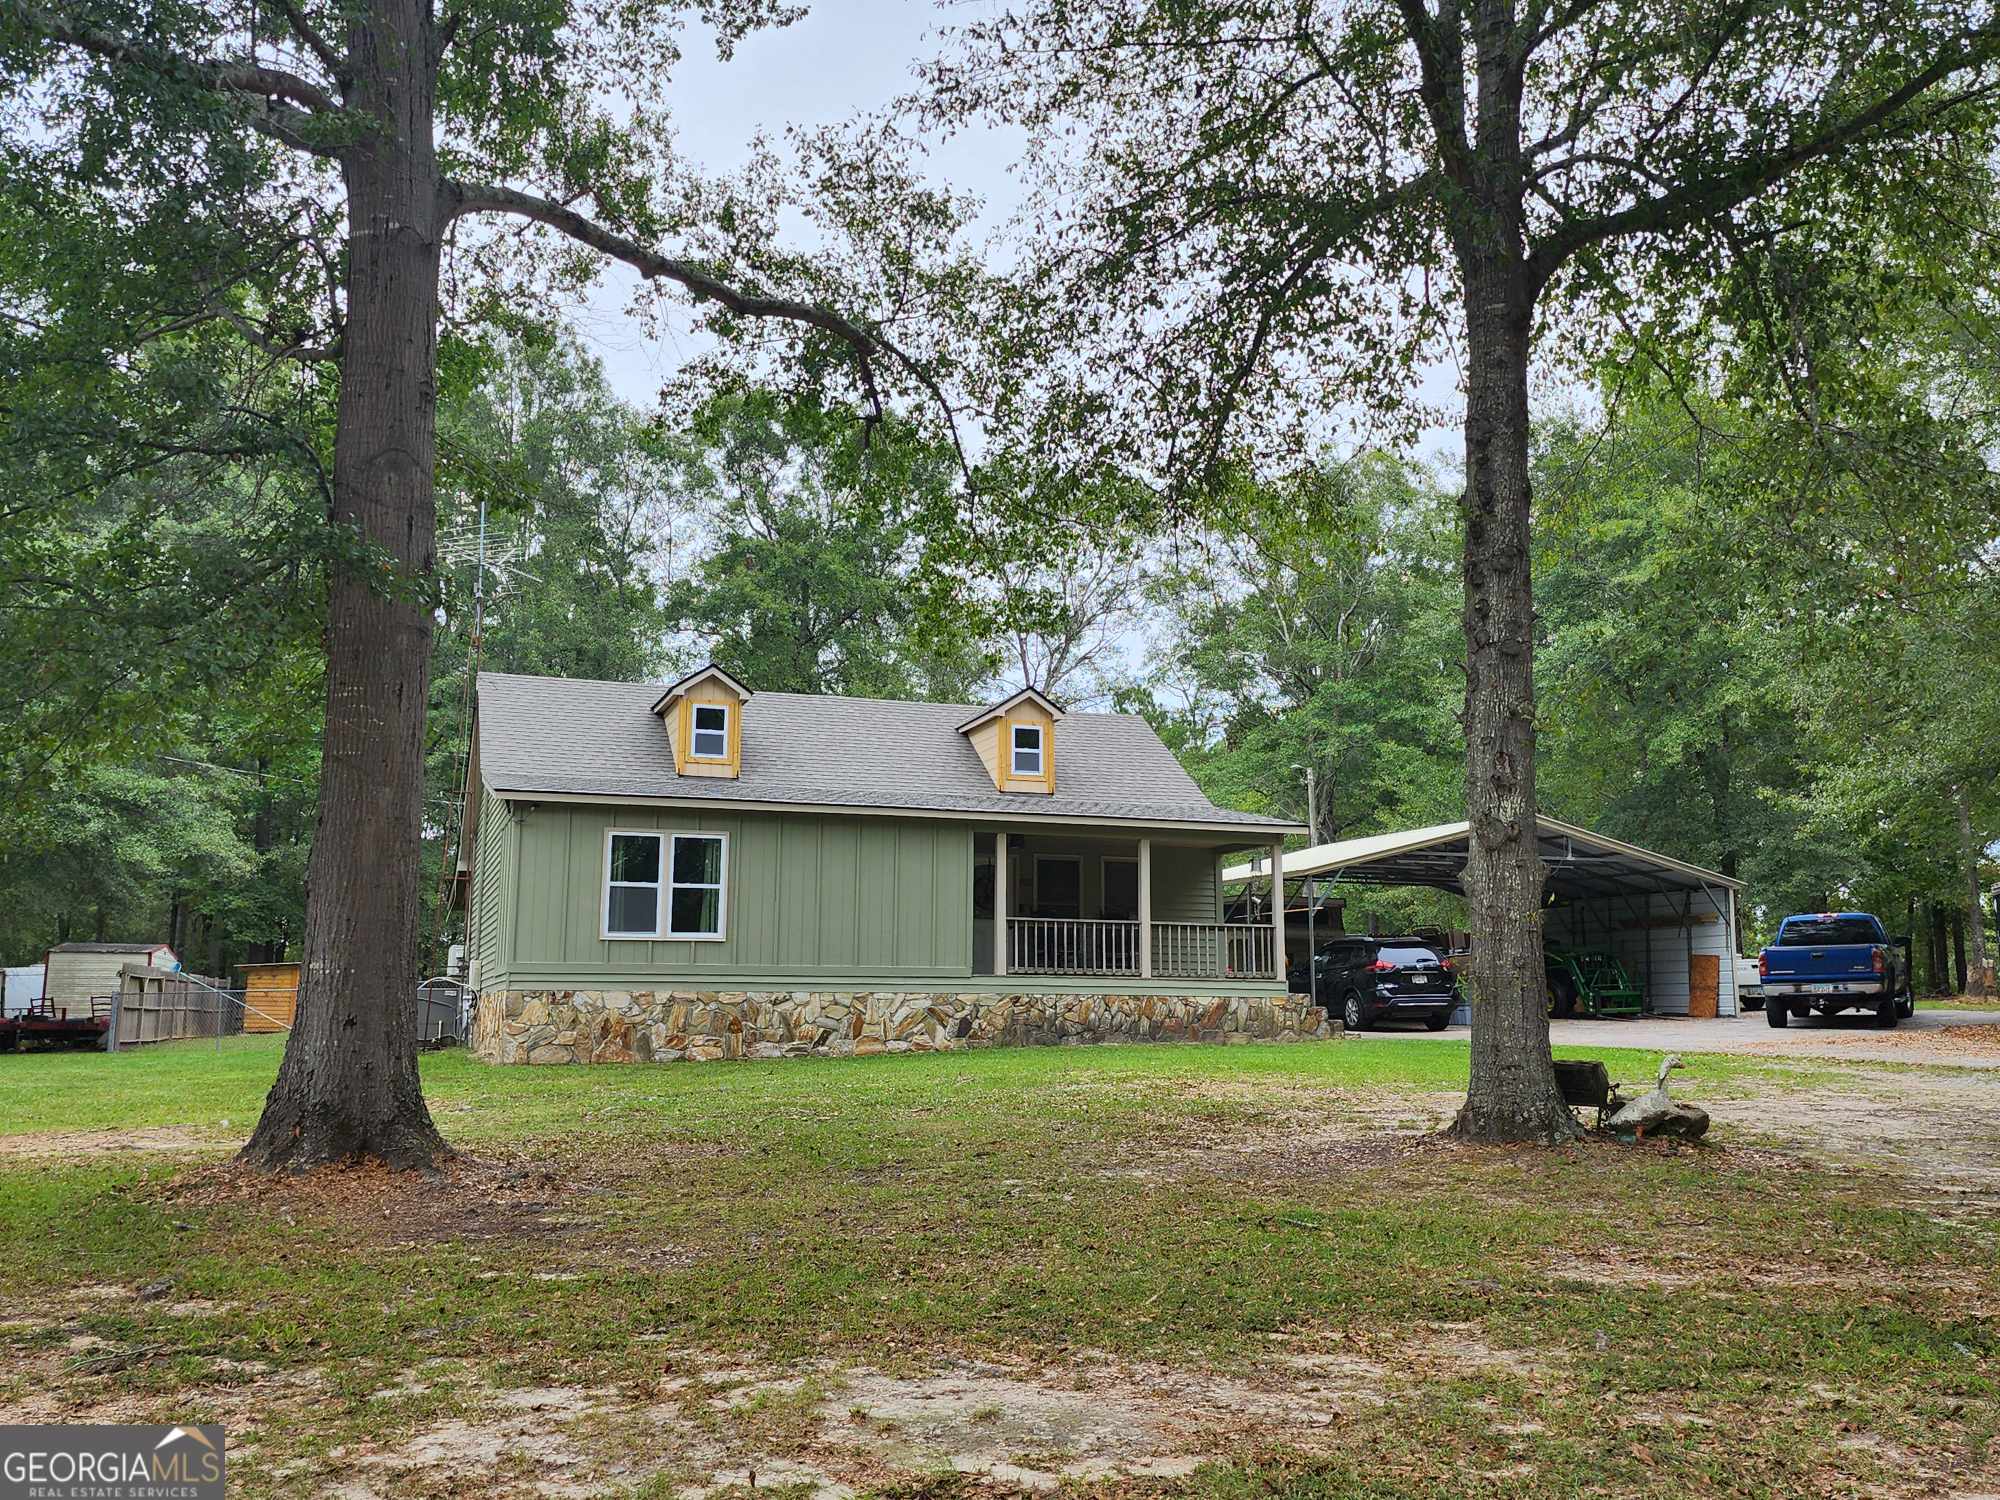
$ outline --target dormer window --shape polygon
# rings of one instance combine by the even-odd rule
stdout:
[[[676,773],[681,776],[736,779],[741,775],[743,755],[743,713],[752,695],[748,687],[712,662],[665,688],[651,710],[662,719],[672,751]]]
[[[980,709],[958,726],[958,732],[965,735],[999,792],[1048,795],[1055,792],[1056,727],[1065,715],[1059,707],[1033,688],[1027,688],[996,704]]]
[[[697,703],[692,706],[691,753],[694,759],[724,761],[729,760],[728,707],[720,704]]]
[[[1037,777],[1043,776],[1043,728],[1038,725],[1012,724],[1012,749],[1011,770],[1014,775]]]

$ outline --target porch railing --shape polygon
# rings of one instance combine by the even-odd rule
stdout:
[[[1153,973],[1156,978],[1259,979],[1276,978],[1274,929],[1268,924],[1243,924],[1164,922],[1153,924]]]
[[[1135,921],[1013,917],[1007,920],[1007,970],[1015,974],[1091,975],[1137,975],[1139,971],[1139,923]]]
[[[1135,976],[1140,975],[1141,925],[1138,921],[1018,917],[1009,917],[1004,924],[1007,973],[1026,975]],[[1275,935],[1271,925],[1155,921],[1150,936],[1152,977],[1174,979],[1276,979]]]

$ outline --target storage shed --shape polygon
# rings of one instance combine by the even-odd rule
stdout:
[[[295,1021],[301,966],[296,961],[240,965],[244,978],[243,989],[244,1011],[243,1030],[247,1033],[272,1033],[290,1029]]]
[[[1611,950],[1645,988],[1649,1010],[1663,1015],[1736,1016],[1737,899],[1741,881],[1545,816],[1539,819],[1538,844],[1548,872],[1544,927],[1547,940],[1560,947]],[[1464,895],[1461,879],[1469,848],[1469,823],[1459,822],[1326,844],[1284,854],[1283,873],[1288,882],[1317,877],[1329,884],[1424,886]],[[1268,861],[1225,869],[1225,881],[1251,880],[1269,875]]]
[[[69,942],[52,947],[46,954],[42,997],[54,1010],[72,1010],[88,1016],[92,999],[107,999],[118,994],[121,987],[121,970],[125,965],[134,964],[177,971],[182,963],[171,947],[164,943],[123,943]]]

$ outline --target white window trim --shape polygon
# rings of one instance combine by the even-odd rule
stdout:
[[[727,934],[730,847],[728,833],[696,830],[677,830],[607,828],[604,847],[603,881],[604,893],[601,905],[601,939],[609,941],[725,942]],[[657,884],[650,882],[613,882],[610,877],[612,842],[616,837],[645,837],[660,842],[660,879]],[[701,884],[676,884],[672,879],[674,844],[682,838],[712,840],[721,844],[721,877],[718,887]],[[671,930],[671,900],[674,889],[718,889],[717,929],[707,933],[682,933]],[[617,887],[655,889],[655,927],[651,932],[615,931],[610,926],[611,892]]]
[[[609,941],[659,939],[664,913],[668,871],[666,862],[671,852],[666,843],[667,835],[660,830],[614,828],[607,828],[605,835],[600,929],[602,939]],[[660,879],[656,882],[613,881],[611,877],[613,841],[618,837],[651,838],[660,844]],[[617,931],[610,926],[612,891],[621,888],[649,888],[655,891],[655,925],[651,932]]]
[[[688,718],[689,732],[689,759],[710,762],[727,762],[730,758],[730,705],[690,701]],[[709,730],[698,730],[696,726],[699,714],[702,709],[711,709],[723,714],[722,737],[722,750],[715,754],[702,754],[695,748],[702,734],[718,732]]]
[[[726,939],[728,915],[729,861],[729,837],[727,833],[692,830],[670,834],[666,854],[668,862],[663,868],[663,895],[660,915],[665,928],[663,940],[681,942],[720,942]],[[673,879],[673,845],[684,838],[714,841],[721,845],[719,878],[717,884],[697,883],[677,884]],[[715,889],[718,897],[716,928],[713,932],[693,933],[675,932],[671,926],[672,893],[678,889],[703,890]]]
[[[1008,729],[1010,770],[1013,775],[1039,777],[1045,776],[1047,738],[1045,726],[1033,724],[1010,724]],[[1023,748],[1018,742],[1018,737],[1024,730],[1035,735],[1036,743],[1033,752],[1036,764],[1033,769],[1024,769],[1020,759]]]

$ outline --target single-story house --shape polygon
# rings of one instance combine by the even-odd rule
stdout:
[[[983,706],[758,692],[712,664],[666,686],[483,673],[479,676],[464,858],[469,985],[477,997],[472,1046],[489,1060],[545,1062],[795,1055],[1120,1039],[1280,1039],[1320,1033],[1322,1015],[1285,991],[1281,930],[1271,920],[1223,921],[1220,869],[1232,851],[1271,856],[1300,824],[1214,806],[1140,717],[1067,712],[1032,690]]]
[[[47,950],[44,973],[43,998],[49,1007],[85,1016],[92,1014],[92,1000],[107,1001],[121,991],[121,970],[128,964],[178,971],[182,962],[167,943],[66,942]]]

